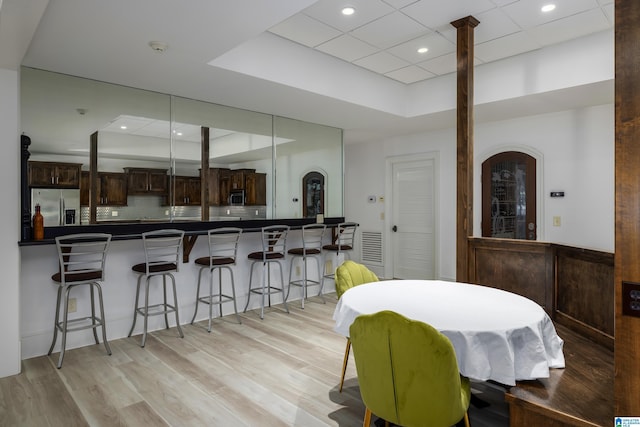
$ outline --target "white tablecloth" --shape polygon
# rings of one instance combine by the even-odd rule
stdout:
[[[508,292],[484,286],[452,282],[424,280],[390,280],[361,285],[350,289],[341,296],[334,313],[335,331],[349,337],[349,327],[358,315],[387,310],[395,311],[409,318],[430,324],[449,338],[455,349],[461,374],[480,381],[491,380],[507,385],[515,385],[515,381],[549,377],[549,368],[564,368],[563,341],[557,334],[553,323],[542,307],[527,298]]]

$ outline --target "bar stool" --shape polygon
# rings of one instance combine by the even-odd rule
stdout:
[[[318,296],[322,297],[322,302],[326,303],[322,294],[324,279],[323,270],[321,269],[322,247],[323,239],[326,229],[326,225],[322,224],[309,224],[302,227],[302,247],[294,248],[288,250],[288,254],[292,256],[289,275],[290,279],[287,294],[288,299],[292,285],[302,287],[302,299],[301,306],[304,310],[304,300],[308,297],[307,290],[307,286],[320,285]],[[303,266],[303,277],[299,280],[291,280],[294,263],[297,258],[301,258]],[[308,279],[307,262],[310,258],[315,259],[317,264],[318,280],[312,280]]]
[[[143,336],[141,342],[141,347],[145,346],[147,334],[148,317],[163,314],[165,319],[165,326],[169,330],[168,313],[175,312],[176,325],[180,338],[184,337],[179,321],[178,304],[175,279],[172,273],[179,271],[179,260],[184,234],[183,230],[167,229],[147,232],[142,234],[143,243],[145,254],[145,262],[134,265],[131,269],[138,274],[135,303],[132,326],[128,335],[130,338],[135,328],[137,315],[143,316],[144,320]],[[156,276],[162,276],[163,292],[163,303],[149,305],[149,288],[151,279]],[[167,290],[166,281],[167,277],[171,278],[174,302],[173,306],[167,303]],[[145,281],[144,305],[139,306],[140,285],[144,277]]]
[[[61,368],[65,352],[67,332],[92,328],[95,342],[99,344],[96,328],[101,327],[103,343],[108,354],[112,353],[106,337],[105,319],[102,292],[100,282],[104,282],[106,257],[112,235],[103,233],[84,233],[61,236],[55,238],[59,259],[59,272],[53,275],[52,279],[58,286],[53,339],[47,355],[51,355],[57,339],[58,330],[62,336],[61,348],[57,368]],[[72,289],[82,285],[90,286],[91,315],[72,319],[68,319],[69,307],[69,297]],[[96,316],[95,307],[95,291],[97,291],[100,313],[100,317]],[[60,306],[64,302],[62,321],[60,317]]]
[[[282,294],[285,311],[289,313],[284,292],[285,281],[283,275],[283,267],[280,261],[285,261],[286,257],[286,240],[290,227],[286,225],[265,226],[261,230],[262,251],[253,252],[248,255],[248,259],[252,261],[250,271],[249,290],[244,311],[245,313],[249,305],[251,294],[256,293],[261,295],[261,307],[260,318],[264,319],[265,295],[268,295],[268,305],[271,306],[271,294],[280,292]],[[263,269],[263,275],[261,287],[252,288],[252,281],[254,268],[258,263],[262,263]],[[279,266],[281,279],[281,287],[271,285],[271,264],[274,263]]]
[[[333,243],[323,246],[323,250],[325,250],[324,265],[326,266],[329,257],[335,257],[337,262],[344,256],[343,262],[346,259],[351,259],[350,254],[353,251],[354,247],[355,236],[358,224],[354,222],[344,222],[337,225],[336,234],[333,240]],[[323,279],[327,278],[335,280],[335,271],[338,265],[333,265],[331,272],[323,275]]]
[[[209,304],[208,332],[211,331],[213,305],[216,304],[220,307],[220,315],[222,318],[222,304],[226,302],[232,302],[238,323],[242,323],[237,310],[235,288],[233,272],[230,266],[235,266],[237,253],[238,241],[243,230],[241,228],[229,227],[214,229],[208,231],[208,238],[209,256],[197,258],[194,263],[200,266],[196,295],[196,305],[191,324],[193,324],[197,314],[199,303]],[[202,275],[205,270],[208,270],[210,274],[209,287],[209,295],[200,297],[200,288]],[[231,283],[231,295],[223,294],[222,287],[222,270],[228,270]],[[216,269],[218,270],[218,279],[219,285],[217,294],[213,293],[213,274]]]

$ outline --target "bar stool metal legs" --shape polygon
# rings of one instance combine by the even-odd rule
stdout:
[[[354,222],[346,222],[338,224],[332,244],[322,246],[325,251],[324,264],[326,265],[329,257],[335,256],[337,261],[342,257],[344,257],[343,261],[350,258],[350,252],[354,249],[355,236],[358,224]],[[323,275],[323,279],[328,278],[335,281],[335,271],[338,265],[333,265],[332,271]]]
[[[305,300],[308,296],[308,286],[319,285],[319,290],[318,294],[321,298],[323,303],[326,303],[322,293],[324,282],[324,274],[321,268],[322,248],[322,243],[326,227],[324,224],[309,224],[302,227],[302,247],[289,249],[288,253],[292,256],[289,274],[290,279],[286,297],[288,300],[292,285],[301,287],[302,291],[301,306],[304,310],[304,304]],[[298,280],[291,280],[294,264],[296,259],[302,259],[303,271],[302,278]],[[310,259],[315,259],[317,266],[318,280],[310,280],[308,274],[308,266],[307,264]]]
[[[163,302],[157,304],[149,305],[149,295],[150,283],[152,276],[139,275],[137,283],[136,296],[133,321],[128,337],[132,336],[136,323],[137,315],[143,316],[143,333],[141,341],[141,347],[145,347],[148,328],[148,316],[164,315],[165,325],[166,330],[170,328],[168,320],[168,313],[175,313],[176,326],[179,335],[182,339],[184,335],[180,325],[176,285],[174,276],[170,273],[162,274],[163,296]],[[171,278],[172,283],[173,299],[173,304],[168,304],[167,299],[167,276]],[[144,297],[144,306],[139,306],[140,285],[143,278],[145,278]]]
[[[262,251],[250,253],[248,257],[252,262],[250,270],[249,290],[246,304],[244,308],[244,313],[248,309],[250,301],[251,293],[261,294],[261,305],[260,318],[264,320],[265,295],[268,299],[268,305],[271,306],[271,294],[277,293],[281,293],[285,311],[289,313],[284,290],[285,285],[282,262],[286,257],[286,239],[290,227],[281,225],[262,227]],[[263,271],[262,283],[260,287],[253,287],[253,283],[252,279],[255,267],[258,263],[262,263]],[[281,282],[281,287],[271,285],[271,264],[277,264],[280,270]]]
[[[200,303],[208,304],[209,308],[208,325],[207,331],[211,332],[213,312],[213,305],[218,305],[220,309],[220,316],[223,317],[222,308],[223,303],[228,302],[233,302],[233,306],[237,321],[241,324],[241,320],[237,310],[234,277],[231,266],[235,265],[239,238],[242,232],[240,228],[225,227],[208,231],[209,252],[209,256],[196,259],[195,263],[201,266],[199,273],[196,294],[196,305],[191,323],[194,323]],[[200,290],[203,272],[209,270],[209,293],[205,296],[200,296]],[[223,277],[222,271],[227,269],[230,279],[231,291],[231,295],[223,293],[222,281]],[[213,287],[214,270],[218,270],[218,291],[214,294]]]
[[[179,258],[184,232],[180,230],[157,230],[142,234],[145,256],[145,262],[134,265],[131,269],[138,274],[135,302],[132,325],[128,335],[129,337],[133,334],[138,314],[144,318],[143,332],[141,342],[141,347],[145,347],[148,328],[148,316],[164,315],[165,327],[169,330],[168,313],[175,313],[176,327],[179,336],[183,339],[184,335],[180,325],[177,292],[175,278],[172,273],[178,271],[180,262]],[[149,292],[151,280],[154,276],[162,276],[163,302],[156,304],[149,305],[150,297]],[[173,304],[168,304],[167,293],[167,276],[171,279],[173,295]],[[141,307],[139,299],[143,277],[145,281],[144,298],[144,303]]]
[[[101,233],[85,233],[57,237],[56,242],[59,258],[60,271],[52,276],[52,280],[58,284],[54,324],[54,332],[52,342],[48,352],[48,356],[53,352],[59,331],[61,335],[61,347],[57,365],[58,370],[62,367],[66,349],[67,333],[87,329],[92,329],[95,343],[100,344],[96,328],[101,327],[103,342],[108,355],[112,354],[106,335],[104,308],[102,290],[99,282],[104,280],[104,268],[107,252],[112,235]],[[91,312],[90,316],[69,319],[69,300],[72,289],[85,286],[89,286]],[[99,306],[99,317],[96,313],[95,305],[96,289]],[[63,310],[61,320],[60,315],[61,305]]]

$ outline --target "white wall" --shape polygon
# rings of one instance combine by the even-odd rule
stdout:
[[[14,70],[0,69],[0,130],[0,145],[3,152],[0,170],[0,181],[4,183],[2,190],[2,199],[5,203],[2,221],[0,221],[0,233],[4,236],[0,244],[0,271],[2,271],[2,296],[0,300],[0,334],[0,377],[16,374],[20,372],[21,349],[20,342],[19,326],[20,300],[19,295],[20,283],[19,279],[20,263],[20,255],[17,243],[20,239],[20,212],[21,206],[19,188],[20,165],[19,106],[19,74]]]
[[[488,123],[476,123],[474,138],[474,235],[481,236],[481,197],[480,174],[482,161],[496,152],[515,148],[540,154],[541,160],[539,182],[542,194],[541,207],[539,240],[613,252],[614,241],[614,105],[608,104],[600,106]],[[436,272],[441,279],[455,280],[456,156],[456,129],[447,129],[359,144],[348,144],[345,148],[345,215],[347,220],[359,222],[363,231],[383,231],[383,243],[389,231],[380,215],[385,210],[382,203],[373,205],[367,202],[367,195],[384,196],[386,178],[383,174],[387,157],[420,153],[437,152],[439,156],[438,198],[436,202],[439,220],[438,254]],[[551,200],[549,191],[565,191],[565,198]],[[552,227],[552,216],[561,216],[561,227]]]

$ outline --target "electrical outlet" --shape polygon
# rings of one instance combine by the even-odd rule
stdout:
[[[640,317],[640,283],[628,282],[622,281],[622,309],[623,315],[636,317]]]
[[[68,311],[69,313],[73,313],[77,311],[77,302],[76,298],[69,298],[68,305]]]
[[[561,226],[561,217],[559,216],[554,216],[553,219],[553,226]]]
[[[333,270],[332,264],[332,260],[327,260],[325,264],[325,274],[330,274]]]
[[[295,273],[297,277],[298,275],[298,278],[301,274],[301,271],[300,266],[296,266],[296,271]]]

